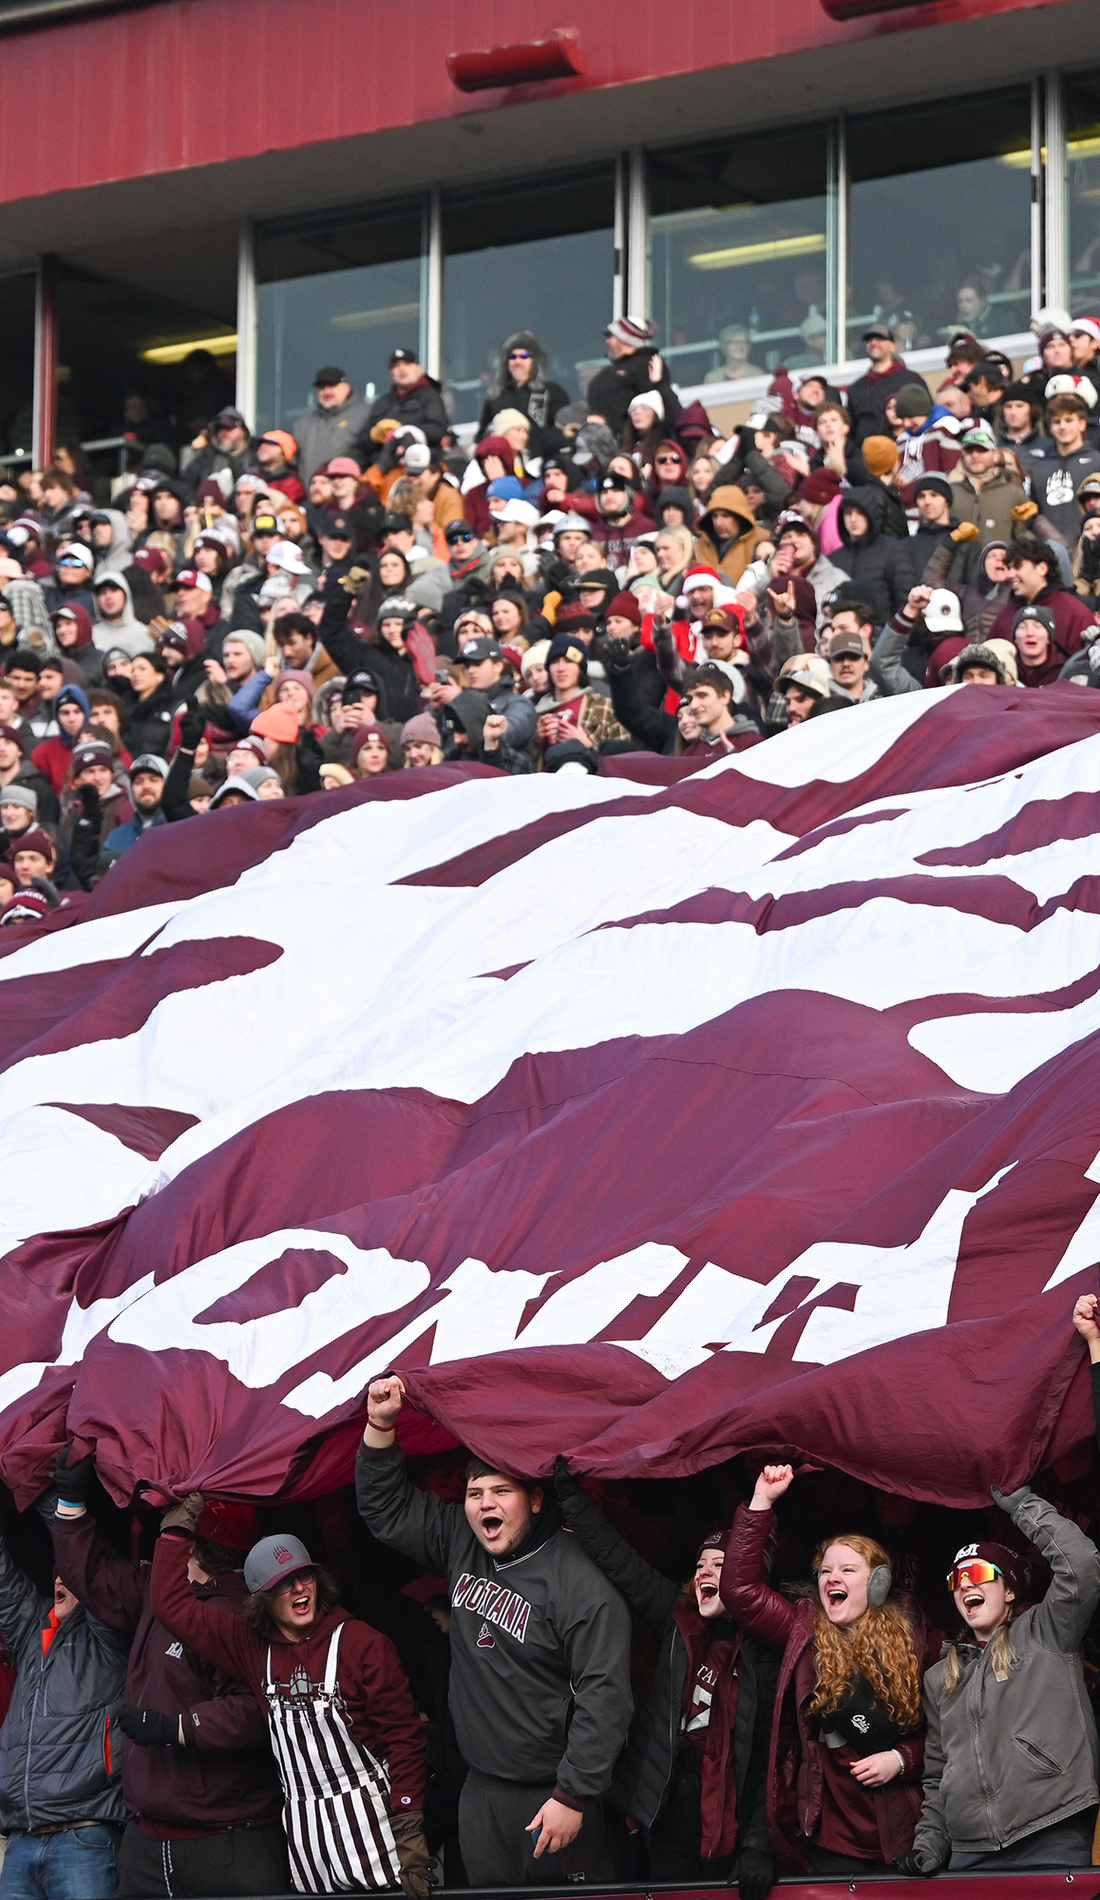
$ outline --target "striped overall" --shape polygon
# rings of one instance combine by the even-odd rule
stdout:
[[[285,1798],[284,1817],[294,1888],[302,1893],[324,1893],[396,1887],[399,1883],[399,1866],[386,1803],[390,1783],[387,1767],[354,1737],[336,1681],[341,1623],[330,1638],[323,1687],[300,1690],[273,1681],[270,1646],[267,1653],[264,1684],[273,1744]]]

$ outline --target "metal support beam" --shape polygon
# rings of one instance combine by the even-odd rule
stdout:
[[[51,254],[42,254],[38,264],[36,301],[33,405],[33,453],[37,466],[44,466],[52,460],[56,443],[58,336],[56,296],[56,257]]]

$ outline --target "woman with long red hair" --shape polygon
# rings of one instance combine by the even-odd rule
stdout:
[[[760,1473],[749,1505],[738,1510],[720,1584],[722,1600],[744,1628],[782,1653],[769,1757],[769,1822],[781,1867],[825,1873],[880,1872],[909,1852],[921,1806],[920,1780],[923,1761],[922,1677],[934,1659],[930,1637],[914,1604],[893,1591],[888,1555],[873,1539],[846,1531],[822,1544],[814,1555],[815,1594],[792,1600],[771,1587],[766,1577],[766,1554],[774,1527],[774,1505],[794,1480],[791,1465],[768,1465]]]

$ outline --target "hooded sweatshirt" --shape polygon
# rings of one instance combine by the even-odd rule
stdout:
[[[58,734],[41,742],[31,753],[31,764],[48,779],[56,792],[61,793],[70,769],[73,747],[78,737],[59,727]],[[55,715],[67,702],[80,706],[86,724],[90,718],[89,702],[84,691],[75,685],[65,685],[59,691],[54,702]]]
[[[109,518],[112,531],[112,540],[107,550],[98,556],[93,578],[98,582],[105,574],[122,569],[127,563],[133,537],[125,515],[116,509],[108,508],[96,512]]]
[[[126,603],[121,617],[115,621],[95,620],[92,629],[93,644],[103,653],[114,646],[123,649],[129,658],[154,650],[154,643],[149,634],[146,624],[139,621],[134,614],[130,585],[125,575],[120,569],[108,569],[96,575],[97,586],[109,581],[123,591]]]
[[[756,547],[769,537],[766,529],[757,526],[754,514],[741,489],[735,485],[723,485],[712,490],[706,511],[700,519],[698,532],[695,541],[695,560],[700,563],[718,567],[731,584],[736,584],[754,557]],[[735,533],[729,540],[720,538],[714,526],[714,510],[731,512],[735,518]]]
[[[887,536],[883,531],[887,513],[887,496],[881,484],[874,483],[864,487],[853,488],[843,496],[838,525],[842,544],[831,556],[835,564],[864,590],[863,597],[872,610],[876,627],[880,627],[903,606],[916,579],[909,542]],[[867,518],[869,525],[865,533],[853,534],[846,511],[848,504],[856,505]]]
[[[75,618],[77,629],[77,638],[74,646],[67,647],[58,642],[58,651],[66,662],[78,667],[85,688],[100,682],[101,656],[93,641],[93,618],[86,608],[78,603],[66,600],[64,604],[66,611],[71,612]],[[56,636],[56,619],[54,623]]]
[[[412,1488],[399,1447],[359,1451],[355,1473],[359,1513],[380,1541],[447,1577],[452,1606],[449,1702],[462,1755],[473,1768],[506,1781],[553,1786],[556,1797],[579,1809],[608,1789],[633,1713],[629,1676],[630,1617],[623,1599],[561,1526],[556,1507],[544,1493],[542,1519],[516,1551],[498,1560],[485,1551],[469,1526],[462,1506]]]

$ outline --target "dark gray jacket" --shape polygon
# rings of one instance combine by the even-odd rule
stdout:
[[[52,1604],[13,1563],[5,1540],[0,1536],[0,1632],[17,1665],[18,1674],[9,1711],[0,1731],[0,1830],[24,1833],[41,1827],[92,1821],[121,1824],[126,1818],[121,1789],[121,1734],[117,1728],[117,1712],[123,1697],[129,1639],[101,1623],[81,1605],[61,1621],[44,1656],[43,1631],[48,1625]]]
[[[329,409],[317,407],[295,421],[294,434],[299,453],[298,471],[300,480],[307,486],[315,470],[338,456],[350,456],[363,463],[373,451],[368,438],[371,415],[370,405],[353,393],[345,403]]]
[[[585,1551],[625,1599],[630,1608],[662,1641],[648,1698],[635,1723],[612,1782],[611,1801],[644,1827],[652,1827],[666,1803],[677,1758],[688,1651],[675,1614],[683,1599],[680,1587],[651,1566],[620,1536],[590,1496],[580,1488],[559,1491],[563,1518]],[[743,1637],[737,1657],[738,1699],[731,1755],[738,1814],[738,1847],[771,1852],[766,1809],[766,1764],[780,1657],[750,1637]]]
[[[540,1546],[497,1563],[476,1541],[462,1506],[412,1488],[400,1449],[359,1450],[356,1469],[357,1507],[373,1534],[382,1542],[448,1579],[452,1605],[449,1701],[461,1754],[470,1766],[497,1778],[531,1785],[552,1784],[576,1807],[607,1791],[633,1712],[629,1672],[630,1619],[625,1603],[571,1536],[559,1527]],[[544,1504],[559,1522],[551,1491]]]
[[[1089,1537],[1026,1486],[1003,1501],[1015,1524],[1051,1565],[1054,1577],[1042,1601],[1013,1619],[1009,1627],[1016,1659],[1005,1680],[996,1680],[990,1658],[991,1645],[958,1644],[963,1679],[949,1697],[944,1690],[945,1661],[934,1665],[923,1684],[927,1724],[922,1811],[913,1846],[932,1850],[942,1863],[951,1851],[992,1852],[1097,1805],[1098,1746],[1096,1725],[1085,1690],[1080,1648],[1100,1595],[1100,1553]]]

